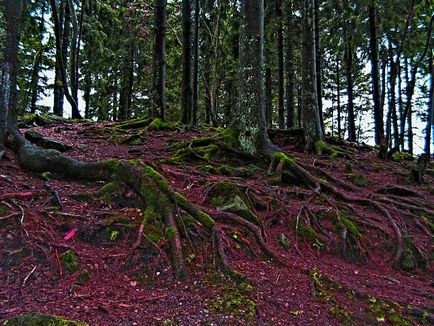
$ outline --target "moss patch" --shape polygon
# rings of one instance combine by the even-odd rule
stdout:
[[[311,243],[312,247],[316,249],[321,249],[325,245],[319,237],[317,233],[310,224],[305,219],[301,214],[299,220],[296,221],[296,234],[302,239]]]
[[[214,275],[211,283],[220,285],[224,283],[224,287],[220,289],[219,293],[212,298],[206,300],[206,304],[213,313],[222,314],[228,314],[247,324],[252,324],[256,319],[256,302],[250,298],[255,289],[246,279],[237,277],[231,277],[228,279],[223,279],[217,275]],[[210,278],[206,281],[209,282]]]
[[[10,208],[4,205],[0,204],[0,216],[4,216],[10,213]]]
[[[62,263],[62,268],[66,271],[70,272],[74,272],[79,269],[79,265],[78,260],[76,254],[71,250],[69,250],[65,252],[60,256],[61,265]]]
[[[393,152],[392,158],[391,156],[392,161],[396,162],[413,161],[414,159],[414,158],[410,153],[406,152],[395,152],[394,154]]]
[[[231,212],[244,218],[254,223],[259,224],[258,219],[252,211],[253,208],[249,200],[243,190],[241,186],[235,184],[230,182],[223,181],[213,185],[209,188],[206,202],[212,205],[218,209],[218,210]]]
[[[37,313],[24,313],[26,314],[19,315],[11,318],[7,320],[2,324],[5,326],[88,326],[88,324],[82,322],[63,319],[64,318],[52,315]]]
[[[400,258],[400,266],[404,271],[411,272],[415,271],[416,268],[421,268],[425,270],[428,266],[428,262],[427,258],[422,255],[417,249],[414,243],[414,239],[408,236],[403,238],[404,248],[403,252]]]
[[[324,141],[320,140],[314,143],[314,151],[316,155],[328,155],[334,158],[340,158],[345,157],[348,153],[344,150],[336,146],[330,145]]]
[[[369,185],[369,181],[367,177],[364,174],[360,173],[356,173],[354,174],[350,174],[349,177],[352,183],[357,186],[360,187],[366,187]]]

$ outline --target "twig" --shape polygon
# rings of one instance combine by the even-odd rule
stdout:
[[[60,260],[57,248],[55,251],[55,252],[57,263],[58,263],[60,276],[63,276],[63,270]]]
[[[23,287],[26,283],[28,279],[35,271],[37,267],[37,266],[36,264],[27,276],[26,276],[22,284]]]
[[[0,221],[3,220],[9,219],[10,218],[17,217],[21,215],[21,213],[13,213],[11,214],[10,214],[6,216],[0,217]]]

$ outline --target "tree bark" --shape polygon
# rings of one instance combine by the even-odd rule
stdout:
[[[294,37],[293,36],[293,1],[292,0],[286,1],[287,5],[284,12],[286,13],[286,79],[286,127],[289,129],[294,128],[296,123],[295,104],[294,88],[295,82],[295,74],[293,48]]]
[[[316,80],[317,96],[318,108],[320,120],[320,124],[323,135],[324,133],[323,108],[322,101],[322,68],[321,64],[322,58],[322,54],[320,44],[320,35],[319,30],[320,32],[319,7],[319,0],[314,0],[314,16],[315,14],[314,22],[315,42],[315,46],[316,52],[315,50],[316,70]]]
[[[282,9],[282,0],[276,0],[276,18],[278,22],[277,35],[277,42],[278,76],[278,117],[279,129],[285,129],[285,113],[284,100],[285,96],[284,93],[284,59],[283,36]]]
[[[192,107],[192,125],[197,127],[198,123],[199,103],[198,104],[199,84],[199,42],[200,6],[200,0],[195,0],[195,13],[194,18],[195,22],[194,45],[194,54],[193,77],[193,91],[192,102],[193,100]]]
[[[264,4],[263,0],[242,0],[241,5],[240,48],[240,74],[239,107],[234,127],[238,132],[239,148],[247,154],[271,157],[275,151],[266,131],[265,108],[264,69]]]
[[[352,142],[356,142],[355,117],[354,111],[353,90],[354,85],[353,80],[353,47],[352,42],[353,25],[351,21],[346,21],[344,30],[345,38],[345,57],[344,55],[345,63],[346,76],[347,88],[347,92],[348,102],[347,106],[348,134],[348,140]]]
[[[428,159],[431,160],[431,138],[432,126],[434,123],[434,76],[433,57],[434,55],[432,51],[431,51],[429,59],[428,71],[430,75],[430,85],[429,98],[427,112],[427,122],[425,138],[425,153]]]
[[[59,33],[61,42],[60,51],[56,48],[55,76],[54,87],[54,94],[53,113],[58,116],[63,117],[64,105],[64,95],[62,78],[62,74],[60,68],[60,63],[59,58],[61,55],[65,64],[67,61],[67,57],[69,41],[69,32],[70,20],[69,11],[66,6],[65,0],[60,0],[59,25]]]
[[[340,77],[341,77],[340,73],[340,69],[339,52],[336,56],[336,74],[337,94],[337,106],[338,134],[338,139],[342,139],[342,135],[341,116],[341,104],[340,100],[341,96],[341,88]]]
[[[59,68],[62,80],[62,85],[64,94],[71,106],[73,114],[79,112],[78,109],[77,103],[74,99],[69,90],[67,79],[66,67],[61,49],[62,45],[61,40],[62,36],[60,32],[60,25],[56,2],[55,0],[50,0],[51,9],[54,23],[54,27],[56,42],[56,47],[57,59],[59,63]],[[66,31],[64,29],[64,36]],[[68,6],[64,7],[67,8]]]
[[[385,145],[384,135],[383,118],[383,112],[381,111],[380,100],[379,75],[378,56],[377,33],[376,5],[375,0],[371,0],[369,7],[369,15],[370,37],[370,50],[371,68],[372,88],[372,92],[374,107],[375,136],[375,141],[376,145],[381,146]]]
[[[131,101],[133,84],[134,74],[134,52],[135,50],[133,42],[131,38],[129,22],[125,21],[123,28],[124,42],[126,42],[125,47],[125,56],[123,60],[120,85],[121,85],[120,94],[118,117],[121,121],[127,119],[131,116]]]
[[[166,87],[166,68],[167,64],[166,57],[166,20],[167,12],[166,10],[167,0],[154,0],[154,30],[155,34],[154,51],[153,84],[153,92],[154,94],[152,114],[154,117],[159,116],[163,121],[166,117],[166,97],[165,93]]]
[[[18,49],[19,35],[23,5],[23,1],[19,0],[0,0],[0,9],[5,20],[4,39],[0,44],[0,62],[1,66],[0,77],[0,147],[4,144],[5,136],[10,129],[16,129],[17,99],[17,90],[16,85],[17,79]]]
[[[193,98],[192,79],[192,45],[191,47],[192,39],[191,33],[192,27],[192,23],[191,14],[192,4],[191,0],[182,0],[182,18],[183,40],[183,57],[182,80],[182,116],[181,121],[185,124],[192,124],[192,102]]]
[[[318,105],[316,74],[316,56],[315,33],[315,21],[314,0],[310,0],[304,2],[304,14],[303,37],[303,94],[302,117],[302,125],[304,132],[306,148],[308,151],[312,150],[315,142],[319,140],[324,140],[324,135],[321,126],[321,122]]]

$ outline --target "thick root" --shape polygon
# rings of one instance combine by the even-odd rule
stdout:
[[[222,212],[213,212],[209,214],[194,205],[186,198],[171,188],[167,180],[152,167],[144,165],[137,161],[130,161],[110,160],[87,163],[70,158],[55,150],[37,149],[18,134],[13,139],[12,147],[16,150],[20,165],[27,170],[40,173],[49,172],[65,176],[74,179],[83,179],[89,181],[99,181],[116,182],[128,186],[142,201],[144,215],[137,239],[133,246],[133,251],[139,247],[142,237],[144,226],[149,223],[155,223],[157,219],[166,226],[165,235],[169,243],[171,262],[174,275],[178,280],[186,277],[187,272],[184,261],[182,240],[175,219],[179,208],[189,214],[197,224],[204,228],[215,244],[217,253],[227,270],[231,270],[225,253],[220,230],[214,219],[222,216]],[[229,222],[252,232],[261,250],[272,259],[280,260],[280,257],[276,254],[266,245],[259,227],[239,216],[228,214],[223,222]]]

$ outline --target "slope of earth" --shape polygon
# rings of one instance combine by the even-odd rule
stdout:
[[[189,276],[186,281],[177,282],[173,279],[167,252],[167,242],[151,225],[137,251],[131,252],[141,226],[142,214],[136,197],[125,188],[121,199],[115,194],[101,194],[104,183],[66,180],[56,176],[27,173],[19,168],[14,154],[8,150],[0,165],[0,322],[24,312],[43,312],[96,325],[338,325],[370,325],[381,324],[404,325],[426,325],[434,322],[433,243],[432,233],[433,217],[431,207],[419,212],[426,223],[400,223],[409,262],[403,262],[406,271],[393,269],[394,242],[389,235],[390,227],[372,209],[348,204],[346,208],[336,207],[336,202],[308,188],[278,185],[265,167],[258,166],[247,176],[218,175],[204,170],[204,164],[196,161],[175,166],[160,160],[170,158],[173,154],[169,149],[174,143],[208,135],[211,132],[183,131],[148,131],[134,144],[115,139],[109,130],[110,123],[96,124],[59,124],[32,129],[73,146],[67,155],[87,162],[113,158],[138,160],[145,164],[154,164],[176,190],[200,207],[212,207],[208,196],[214,185],[223,182],[235,183],[253,202],[250,209],[260,221],[269,246],[285,258],[287,266],[279,265],[261,254],[253,240],[242,229],[225,227],[225,246],[231,266],[243,276],[231,277],[218,273],[213,268],[212,245],[199,242],[200,234],[192,232],[184,239]],[[333,178],[360,185],[354,196],[382,193],[384,189],[406,189],[409,193],[392,195],[394,199],[408,205],[415,201],[434,203],[432,180],[428,175],[426,184],[414,185],[407,180],[408,164],[379,161],[372,150],[365,148],[353,153],[351,157],[339,158],[292,153],[305,166],[314,166],[328,172]],[[390,202],[390,214],[399,220],[416,219],[401,206],[396,207]]]

